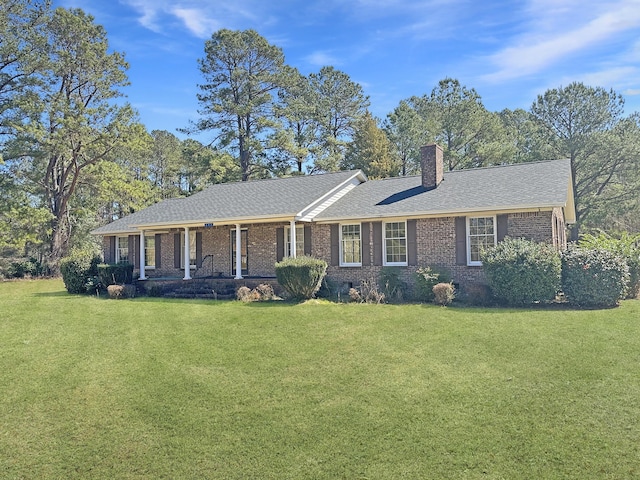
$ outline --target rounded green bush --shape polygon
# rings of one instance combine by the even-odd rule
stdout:
[[[88,285],[92,277],[97,277],[97,266],[101,261],[100,257],[89,251],[80,250],[76,250],[71,252],[68,256],[62,259],[60,263],[60,269],[66,289],[69,293],[76,294],[92,293]]]
[[[560,256],[553,246],[524,239],[514,239],[508,238],[480,254],[489,286],[496,297],[500,300],[511,305],[519,305],[552,301],[555,297],[560,287],[561,271],[561,263]]]
[[[294,298],[299,300],[312,298],[320,288],[323,279],[326,273],[327,263],[322,260],[306,256],[300,256],[295,258],[286,258],[282,261],[275,264],[276,276],[279,284]]]
[[[617,305],[620,299],[624,297],[629,279],[629,269],[624,258],[604,249],[589,249],[572,247],[562,255],[562,289],[569,302],[576,305],[589,308],[600,307],[612,307]]]

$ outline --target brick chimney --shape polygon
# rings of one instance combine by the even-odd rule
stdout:
[[[434,189],[442,182],[444,170],[443,151],[442,147],[436,144],[432,144],[424,146],[420,148],[421,156],[422,186],[426,189]]]

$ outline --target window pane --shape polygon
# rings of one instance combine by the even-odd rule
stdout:
[[[341,225],[342,241],[342,263],[347,264],[357,264],[361,263],[361,258],[360,225],[356,223],[356,225]]]
[[[150,267],[155,267],[155,236],[145,236],[145,266]]]
[[[304,254],[304,227],[304,225],[296,226],[296,255],[299,256]],[[285,256],[290,258],[291,246],[290,227],[285,227]]]
[[[385,224],[385,239],[386,259],[386,263],[407,263],[406,222],[391,222]]]
[[[469,236],[468,240],[469,244],[469,258],[470,262],[480,262],[480,253],[484,250],[495,245],[494,224],[494,217],[478,217],[469,219]]]
[[[128,237],[118,237],[117,244],[116,263],[124,263],[128,262]]]

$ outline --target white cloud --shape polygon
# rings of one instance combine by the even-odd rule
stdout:
[[[216,21],[208,17],[206,13],[201,10],[193,8],[186,8],[174,7],[171,11],[171,13],[181,20],[189,31],[199,38],[207,38],[215,31],[221,28],[220,24]]]
[[[623,90],[623,94],[627,96],[635,96],[640,95],[640,89],[628,89],[624,91]]]
[[[633,29],[640,29],[640,0],[629,0],[607,5],[602,9],[600,4],[578,3],[574,0],[534,0],[530,5],[530,10],[541,12],[529,26],[530,30],[520,35],[514,43],[489,57],[489,61],[497,67],[497,71],[486,76],[486,80],[495,82],[522,77],[536,73],[574,53],[584,51],[593,46],[610,39],[620,33]],[[570,30],[560,27],[561,23],[578,26]],[[583,18],[589,14],[593,16],[588,19]]]
[[[162,33],[170,25],[172,20],[177,21],[193,35],[200,38],[207,38],[216,30],[224,27],[229,28],[238,28],[237,25],[249,21],[269,20],[267,16],[263,17],[255,13],[260,11],[258,5],[246,5],[253,1],[234,1],[230,2],[220,1],[212,2],[205,0],[185,0],[178,3],[171,0],[120,0],[121,2],[130,6],[139,13],[138,22],[144,27],[158,33]]]
[[[320,67],[329,65],[336,66],[340,65],[340,61],[326,52],[320,51],[316,51],[305,57],[305,60],[311,65]]]

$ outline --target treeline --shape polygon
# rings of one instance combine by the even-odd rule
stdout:
[[[640,115],[623,116],[623,98],[614,91],[576,83],[548,91],[534,100],[530,110],[489,112],[476,91],[451,78],[441,80],[430,93],[405,99],[382,121],[369,114],[370,103],[361,86],[351,80],[347,74],[329,66],[307,76],[286,64],[283,51],[253,31],[220,30],[205,42],[205,56],[198,61],[203,79],[198,96],[200,116],[187,126],[177,125],[183,133],[196,133],[212,142],[206,145],[189,138],[182,140],[168,131],[147,131],[124,98],[128,66],[123,53],[110,51],[105,30],[80,9],[51,9],[47,1],[0,0],[0,257],[34,256],[55,273],[60,258],[72,248],[93,244],[89,230],[165,198],[188,195],[212,183],[360,168],[371,178],[416,174],[419,167],[419,146],[436,141],[443,146],[448,170],[560,158],[571,158],[574,175],[573,191],[578,209],[578,227],[640,231]]]

